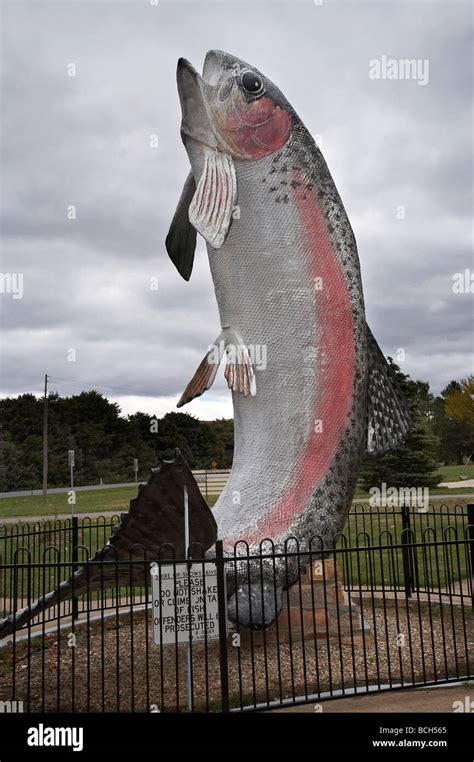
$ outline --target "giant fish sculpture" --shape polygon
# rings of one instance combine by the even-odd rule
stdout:
[[[232,392],[235,427],[234,461],[229,480],[214,509],[219,535],[230,555],[235,542],[245,540],[254,551],[265,538],[271,538],[280,551],[290,536],[305,544],[315,534],[329,547],[335,534],[342,530],[350,508],[360,464],[366,453],[378,454],[397,447],[409,432],[408,408],[388,373],[387,363],[366,322],[358,253],[353,231],[322,154],[291,105],[275,85],[256,68],[225,52],[214,50],[206,55],[202,77],[185,58],[178,61],[177,80],[182,112],[181,134],[191,166],[166,242],[168,254],[184,279],[190,279],[198,231],[206,241],[222,330],[208,350],[177,405],[181,407],[211,387],[221,360],[226,357],[225,377]],[[275,591],[260,579],[257,563],[253,572],[254,624],[263,626],[275,617],[279,604]],[[277,564],[278,597],[288,583],[282,563]],[[244,605],[245,579],[236,590]],[[259,603],[260,589],[267,598]]]

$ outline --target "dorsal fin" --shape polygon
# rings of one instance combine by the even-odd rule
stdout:
[[[368,454],[375,455],[382,454],[398,447],[407,437],[410,427],[410,418],[406,401],[397,383],[389,374],[389,367],[387,361],[367,325],[368,357],[369,368],[368,389],[367,425],[367,440],[366,449]]]
[[[196,231],[189,221],[189,207],[196,192],[196,186],[193,174],[190,172],[185,182],[166,240],[166,248],[170,258],[183,278],[188,281],[190,278],[193,266],[196,243]]]

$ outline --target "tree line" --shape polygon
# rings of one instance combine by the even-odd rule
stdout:
[[[233,453],[233,420],[202,421],[186,413],[171,412],[160,418],[140,412],[124,417],[117,404],[111,402],[100,392],[92,390],[68,397],[50,394],[48,435],[49,487],[67,486],[69,482],[68,450],[75,450],[75,485],[133,481],[133,459],[138,458],[140,480],[146,479],[150,468],[158,466],[163,459],[171,459],[177,446],[192,468],[231,468]],[[459,381],[452,381],[437,398],[430,392],[428,382],[410,380],[389,357],[391,373],[398,381],[408,399],[412,420],[412,429],[406,442],[397,450],[382,456],[366,458],[361,471],[361,482],[366,489],[384,482],[396,486],[434,486],[439,480],[439,464],[463,464],[474,452],[474,377]],[[0,491],[41,488],[42,483],[42,461],[43,399],[30,394],[0,399]]]
[[[119,406],[97,391],[92,390],[69,397],[50,394],[48,408],[48,486],[68,486],[70,478],[67,450],[75,450],[74,482],[76,486],[91,484],[129,482],[134,480],[133,459],[138,458],[140,480],[147,480],[150,469],[159,465],[163,459],[171,459],[177,446],[192,468],[210,468],[214,462],[218,468],[229,468],[232,462],[233,448],[233,420],[201,421],[188,414],[172,412],[160,418],[139,412],[123,418]],[[0,400],[0,491],[40,488],[42,484],[42,440],[44,402],[30,393]]]

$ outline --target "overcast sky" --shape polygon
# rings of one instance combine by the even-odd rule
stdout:
[[[471,268],[472,154],[471,4],[459,2],[258,2],[114,2],[3,2],[2,48],[2,273],[23,273],[23,299],[0,293],[2,316],[1,394],[40,393],[45,371],[52,377],[51,388],[64,396],[95,387],[120,404],[125,414],[140,410],[161,415],[173,408],[211,341],[220,329],[205,247],[200,241],[191,282],[185,284],[169,260],[163,243],[189,164],[179,136],[180,112],[175,80],[176,60],[183,55],[200,68],[207,49],[222,48],[254,64],[279,86],[313,135],[322,136],[322,149],[355,231],[362,268],[368,321],[384,352],[394,356],[400,347],[406,352],[401,368],[439,392],[448,381],[472,373],[473,294],[453,292],[453,274]],[[382,58],[428,60],[428,82],[369,78],[369,61]],[[232,415],[231,397],[221,373],[212,390],[183,409],[203,419]],[[74,204],[77,218],[68,220],[67,209]],[[150,147],[151,134],[158,135],[158,148]],[[76,77],[68,76],[68,64],[76,65]],[[150,289],[151,278],[158,278],[158,290]]]

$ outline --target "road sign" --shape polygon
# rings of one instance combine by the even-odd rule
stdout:
[[[68,450],[68,461],[69,467],[73,468],[75,465],[75,451],[71,449],[72,450]]]
[[[197,563],[161,565],[161,575],[158,563],[151,563],[150,569],[152,579],[154,643],[160,645],[195,642],[205,640],[214,640],[219,638],[217,571],[216,564],[211,562]]]

